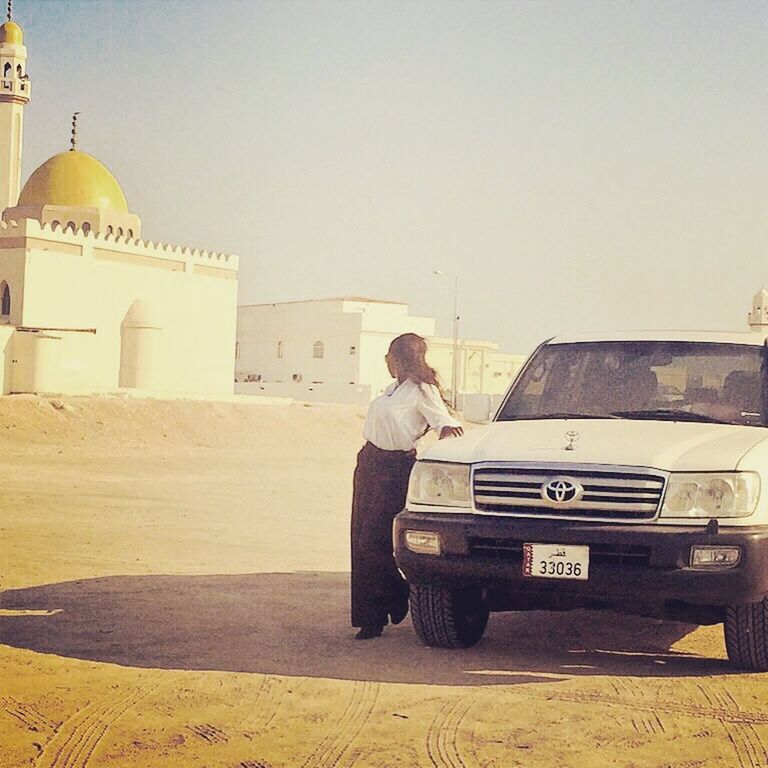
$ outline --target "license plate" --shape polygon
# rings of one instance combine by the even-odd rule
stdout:
[[[567,545],[524,543],[523,548],[523,576],[559,579],[568,579],[587,580],[589,568],[589,547],[585,545]]]

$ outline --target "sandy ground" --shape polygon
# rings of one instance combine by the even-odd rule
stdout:
[[[0,766],[54,768],[139,767],[271,768],[590,766],[748,767],[768,765],[768,675],[733,674],[725,662],[721,630],[589,612],[495,615],[479,646],[460,653],[420,646],[408,620],[373,642],[354,642],[347,618],[349,485],[364,412],[354,407],[79,399],[1,398],[0,415]]]

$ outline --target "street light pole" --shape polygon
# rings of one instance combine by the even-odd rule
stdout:
[[[457,406],[457,393],[459,373],[458,354],[458,328],[459,324],[458,305],[458,274],[454,274],[454,293],[453,316],[453,345],[452,360],[453,364],[452,371],[452,406],[455,412]]]
[[[455,411],[457,406],[457,392],[459,375],[458,352],[458,335],[459,325],[458,302],[458,292],[459,278],[458,273],[454,273],[453,315],[452,313],[453,329],[452,352],[451,383],[451,406]],[[433,274],[440,276],[445,276],[445,271],[438,269],[434,269]]]

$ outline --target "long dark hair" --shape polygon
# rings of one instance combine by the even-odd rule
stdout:
[[[405,333],[395,338],[389,346],[388,355],[396,365],[397,372],[403,380],[410,379],[420,386],[423,384],[432,385],[436,387],[445,405],[450,408],[437,373],[426,361],[427,345],[425,339],[414,333]]]

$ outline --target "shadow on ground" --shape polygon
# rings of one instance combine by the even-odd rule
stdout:
[[[485,637],[477,647],[460,652],[426,648],[419,643],[408,620],[396,627],[388,627],[381,639],[354,642],[348,622],[348,573],[268,573],[245,575],[108,577],[6,591],[0,595],[0,643],[44,653],[143,668],[214,670],[390,682],[454,685],[530,683],[580,675],[605,674],[671,676],[725,673],[729,669],[725,661],[670,651],[670,646],[693,629],[691,625],[594,612],[493,614]],[[38,615],[12,615],[13,611],[40,611]]]

